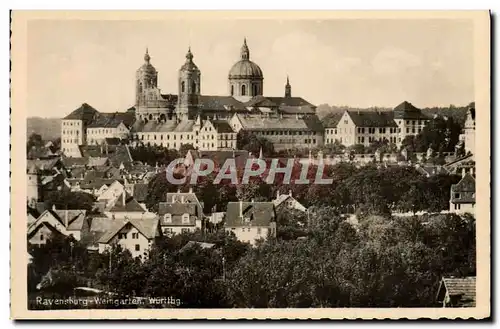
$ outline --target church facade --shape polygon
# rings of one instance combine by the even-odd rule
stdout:
[[[323,145],[323,130],[315,113],[316,107],[300,97],[293,97],[290,83],[287,76],[284,95],[279,97],[264,97],[264,74],[260,67],[250,59],[250,50],[245,39],[240,50],[240,57],[229,70],[227,83],[228,87],[227,95],[202,95],[201,71],[195,63],[192,51],[188,49],[184,62],[180,68],[177,75],[178,89],[177,94],[163,94],[158,86],[158,72],[151,62],[151,57],[147,48],[144,57],[144,62],[136,72],[135,95],[135,106],[124,113],[116,114],[110,119],[110,114],[101,114],[85,103],[86,111],[78,109],[62,120],[62,149],[69,156],[77,156],[79,145],[102,143],[105,138],[116,137],[122,139],[126,137],[136,144],[141,143],[153,145],[161,145],[168,148],[178,149],[187,143],[201,150],[236,149],[236,135],[239,130],[248,130],[270,139],[278,150],[300,146],[311,147]],[[70,128],[77,127],[78,133],[68,129],[68,124]],[[120,120],[120,115],[127,116],[124,120]],[[66,136],[66,132],[75,134]],[[295,134],[301,138],[294,138]]]

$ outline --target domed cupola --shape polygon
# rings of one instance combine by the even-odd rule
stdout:
[[[263,94],[263,74],[261,68],[255,63],[250,60],[250,52],[245,38],[240,54],[240,60],[233,65],[229,72],[228,78],[230,95],[241,101],[249,101],[252,97]]]

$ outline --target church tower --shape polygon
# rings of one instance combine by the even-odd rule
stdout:
[[[146,52],[144,56],[144,64],[137,70],[136,75],[136,106],[147,106],[147,95],[149,90],[157,88],[157,84],[158,74],[157,70],[151,65],[150,60],[151,58],[148,52],[148,50],[146,47]]]
[[[289,82],[289,78],[287,75],[287,81],[285,87],[285,98],[290,98],[292,97],[291,92],[291,86]]]
[[[189,47],[186,57],[186,61],[179,70],[178,86],[179,90],[178,95],[178,102],[176,112],[177,119],[192,118],[198,114],[198,106],[201,87],[201,75],[200,71],[193,61],[193,55]]]

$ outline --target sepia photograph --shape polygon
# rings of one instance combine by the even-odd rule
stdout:
[[[490,316],[490,19],[489,11],[435,12],[212,12],[12,11],[11,208],[11,316],[15,319],[84,319],[377,318],[486,318]]]

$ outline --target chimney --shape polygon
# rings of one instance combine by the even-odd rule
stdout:
[[[180,188],[178,188],[177,191],[177,193],[181,193]]]
[[[239,204],[239,215],[242,219],[243,215],[243,203],[240,199]]]
[[[190,186],[189,191],[189,193],[193,193],[193,189],[192,186]]]
[[[254,203],[254,199],[252,197],[251,202]]]
[[[64,223],[66,228],[68,227],[68,209],[66,209],[65,212],[65,219]]]
[[[280,195],[280,191],[278,189],[276,193],[276,198],[278,199]]]
[[[289,193],[290,198],[292,195],[292,190],[290,188]]]
[[[127,192],[123,191],[122,196],[122,200],[124,207],[126,203],[126,193]]]
[[[105,143],[105,147],[106,155],[108,155],[108,143]]]
[[[52,211],[56,211],[57,210],[55,204],[53,204],[52,207]]]

